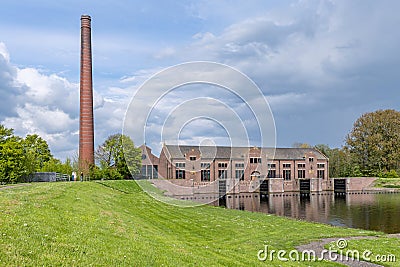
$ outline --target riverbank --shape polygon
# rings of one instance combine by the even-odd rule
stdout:
[[[380,178],[376,180],[373,186],[373,187],[377,188],[386,189],[396,189],[400,191],[400,178]]]
[[[61,265],[70,266],[85,266],[89,265],[104,266],[157,266],[161,265],[172,266],[198,265],[203,266],[278,266],[283,264],[279,260],[259,262],[256,254],[267,246],[271,250],[294,250],[296,246],[323,238],[368,235],[380,235],[380,233],[355,229],[347,229],[264,214],[206,206],[187,208],[168,205],[157,201],[142,191],[135,181],[103,181],[105,182],[64,183],[39,183],[24,187],[10,188],[0,191],[0,265],[11,266]],[[333,263],[325,262],[284,262],[285,266],[338,266]]]

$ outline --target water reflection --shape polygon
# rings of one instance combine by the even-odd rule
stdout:
[[[400,194],[349,194],[337,196],[331,193],[316,195],[302,195],[296,194],[285,196],[270,196],[266,197],[253,193],[229,195],[212,202],[214,206],[224,206],[231,209],[235,209],[268,213],[310,221],[325,223],[332,225],[381,231],[388,233],[400,233]]]

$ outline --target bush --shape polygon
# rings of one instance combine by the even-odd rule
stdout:
[[[389,170],[391,171],[387,171],[379,174],[379,177],[384,178],[398,178],[400,177],[398,173],[394,170]]]
[[[93,166],[90,171],[89,175],[91,180],[102,180],[100,179],[107,180],[120,180],[124,178],[122,176],[116,168],[112,167],[108,167],[100,168],[97,166]]]

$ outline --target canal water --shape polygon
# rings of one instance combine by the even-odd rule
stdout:
[[[223,198],[218,200],[214,205],[224,206],[228,208],[273,214],[290,217],[298,219],[323,223],[338,226],[380,231],[387,233],[400,233],[400,193],[376,194],[354,194],[336,195],[332,193],[319,195],[310,195],[302,196],[298,194],[289,196],[269,196],[267,197],[249,193],[251,194],[242,194],[228,195]]]

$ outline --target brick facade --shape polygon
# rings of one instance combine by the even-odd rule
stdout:
[[[142,152],[146,155],[142,161],[143,166],[157,165],[158,174],[156,178],[165,179],[177,185],[198,188],[202,186],[213,184],[216,180],[227,180],[227,193],[253,192],[259,188],[260,183],[264,180],[268,181],[268,193],[299,192],[301,181],[306,181],[309,185],[310,192],[319,192],[333,189],[328,174],[329,162],[327,157],[317,150],[309,148],[279,148],[273,149],[253,147],[206,147],[163,145],[159,158],[153,155],[148,147],[141,146]],[[218,186],[210,186],[214,192]],[[143,170],[149,168],[144,166]]]
[[[89,166],[94,164],[94,129],[93,106],[92,64],[91,37],[91,18],[87,15],[81,15],[81,48],[80,83],[80,117],[79,140],[79,164],[80,170],[86,174],[88,171]]]

